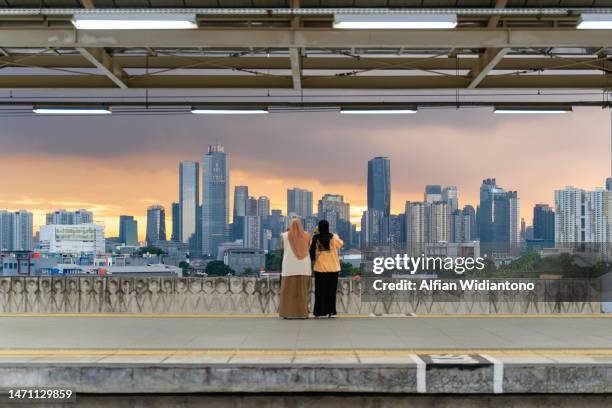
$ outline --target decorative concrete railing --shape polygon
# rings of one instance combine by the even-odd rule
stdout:
[[[278,308],[280,283],[277,278],[248,278],[226,277],[193,278],[119,277],[0,277],[0,313],[276,313]],[[401,297],[388,293],[366,293],[368,289],[365,283],[346,278],[340,278],[338,287],[337,306],[339,313],[363,314],[494,313],[598,313],[602,310],[600,302],[572,296],[558,297],[552,296],[539,297],[531,293],[498,294],[486,293],[475,294],[467,292],[457,295],[451,301],[434,293],[422,292]],[[585,288],[581,286],[576,288],[570,285],[569,290],[583,293]]]

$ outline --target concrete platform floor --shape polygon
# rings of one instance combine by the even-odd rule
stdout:
[[[0,315],[0,349],[65,350],[87,349],[92,350],[118,349],[123,350],[380,350],[549,350],[612,349],[612,315],[574,316],[480,316],[366,317],[358,316],[316,320],[285,320],[269,316],[194,315],[184,316],[149,315],[145,317],[136,315],[71,316],[57,315]]]
[[[341,317],[329,320],[283,320],[270,316],[176,315],[90,315],[86,316],[46,315],[1,315],[0,320],[0,388],[68,388],[81,395],[248,393],[403,394],[612,394],[612,319],[603,315],[589,316],[513,316]],[[606,397],[594,400],[596,406],[605,406],[610,400]],[[513,401],[510,405],[529,406],[529,401]],[[389,406],[399,406],[406,401],[389,400]],[[197,397],[189,403],[205,402]],[[101,403],[93,397],[90,402]]]

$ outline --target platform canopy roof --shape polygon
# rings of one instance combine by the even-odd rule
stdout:
[[[508,93],[587,92],[597,95],[595,102],[609,103],[612,84],[612,29],[577,30],[578,20],[585,14],[612,15],[612,1],[606,0],[0,0],[0,85],[4,100],[25,89],[42,91],[109,89],[132,91],[153,90],[216,90],[284,92],[300,95],[322,92],[333,95],[359,91],[375,94],[387,91],[425,94],[429,91],[479,92],[491,95]],[[109,15],[196,14],[197,28],[186,30],[77,30],[71,22],[75,15]],[[334,17],[340,14],[414,15],[439,14],[457,16],[457,28],[420,30],[338,29],[333,27]]]

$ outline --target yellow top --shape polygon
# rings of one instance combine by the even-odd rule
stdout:
[[[316,251],[315,264],[313,269],[317,272],[339,272],[341,268],[339,259],[338,254],[338,249],[342,248],[344,244],[343,242],[337,234],[334,234],[330,242],[330,250],[328,251],[325,250],[321,251],[317,245]]]

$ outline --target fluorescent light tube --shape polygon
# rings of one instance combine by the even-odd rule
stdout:
[[[582,14],[579,19],[576,29],[612,29],[612,14],[605,14]]]
[[[340,113],[343,114],[412,114],[417,112],[417,109],[408,107],[408,108],[395,107],[385,108],[377,108],[373,107],[367,108],[341,108]]]
[[[192,108],[190,113],[197,114],[267,114],[269,110],[261,108],[238,108],[229,107],[225,108]]]
[[[424,14],[414,15],[408,14],[404,15],[366,14],[362,15],[356,14],[336,14],[334,20],[333,27],[339,29],[451,29],[456,27],[457,23],[457,16],[453,14]]]
[[[96,30],[127,30],[131,29],[135,30],[140,29],[193,29],[198,27],[195,14],[167,14],[163,13],[155,14],[109,14],[74,14],[72,22],[77,29]]]
[[[572,112],[572,107],[508,107],[495,107],[494,113],[499,114],[561,114],[568,113]]]
[[[43,107],[34,107],[32,112],[39,114],[69,115],[92,115],[109,114],[112,112],[106,108],[91,108],[85,107],[81,108],[77,107],[68,107],[64,108],[56,107],[51,107],[47,108]]]

